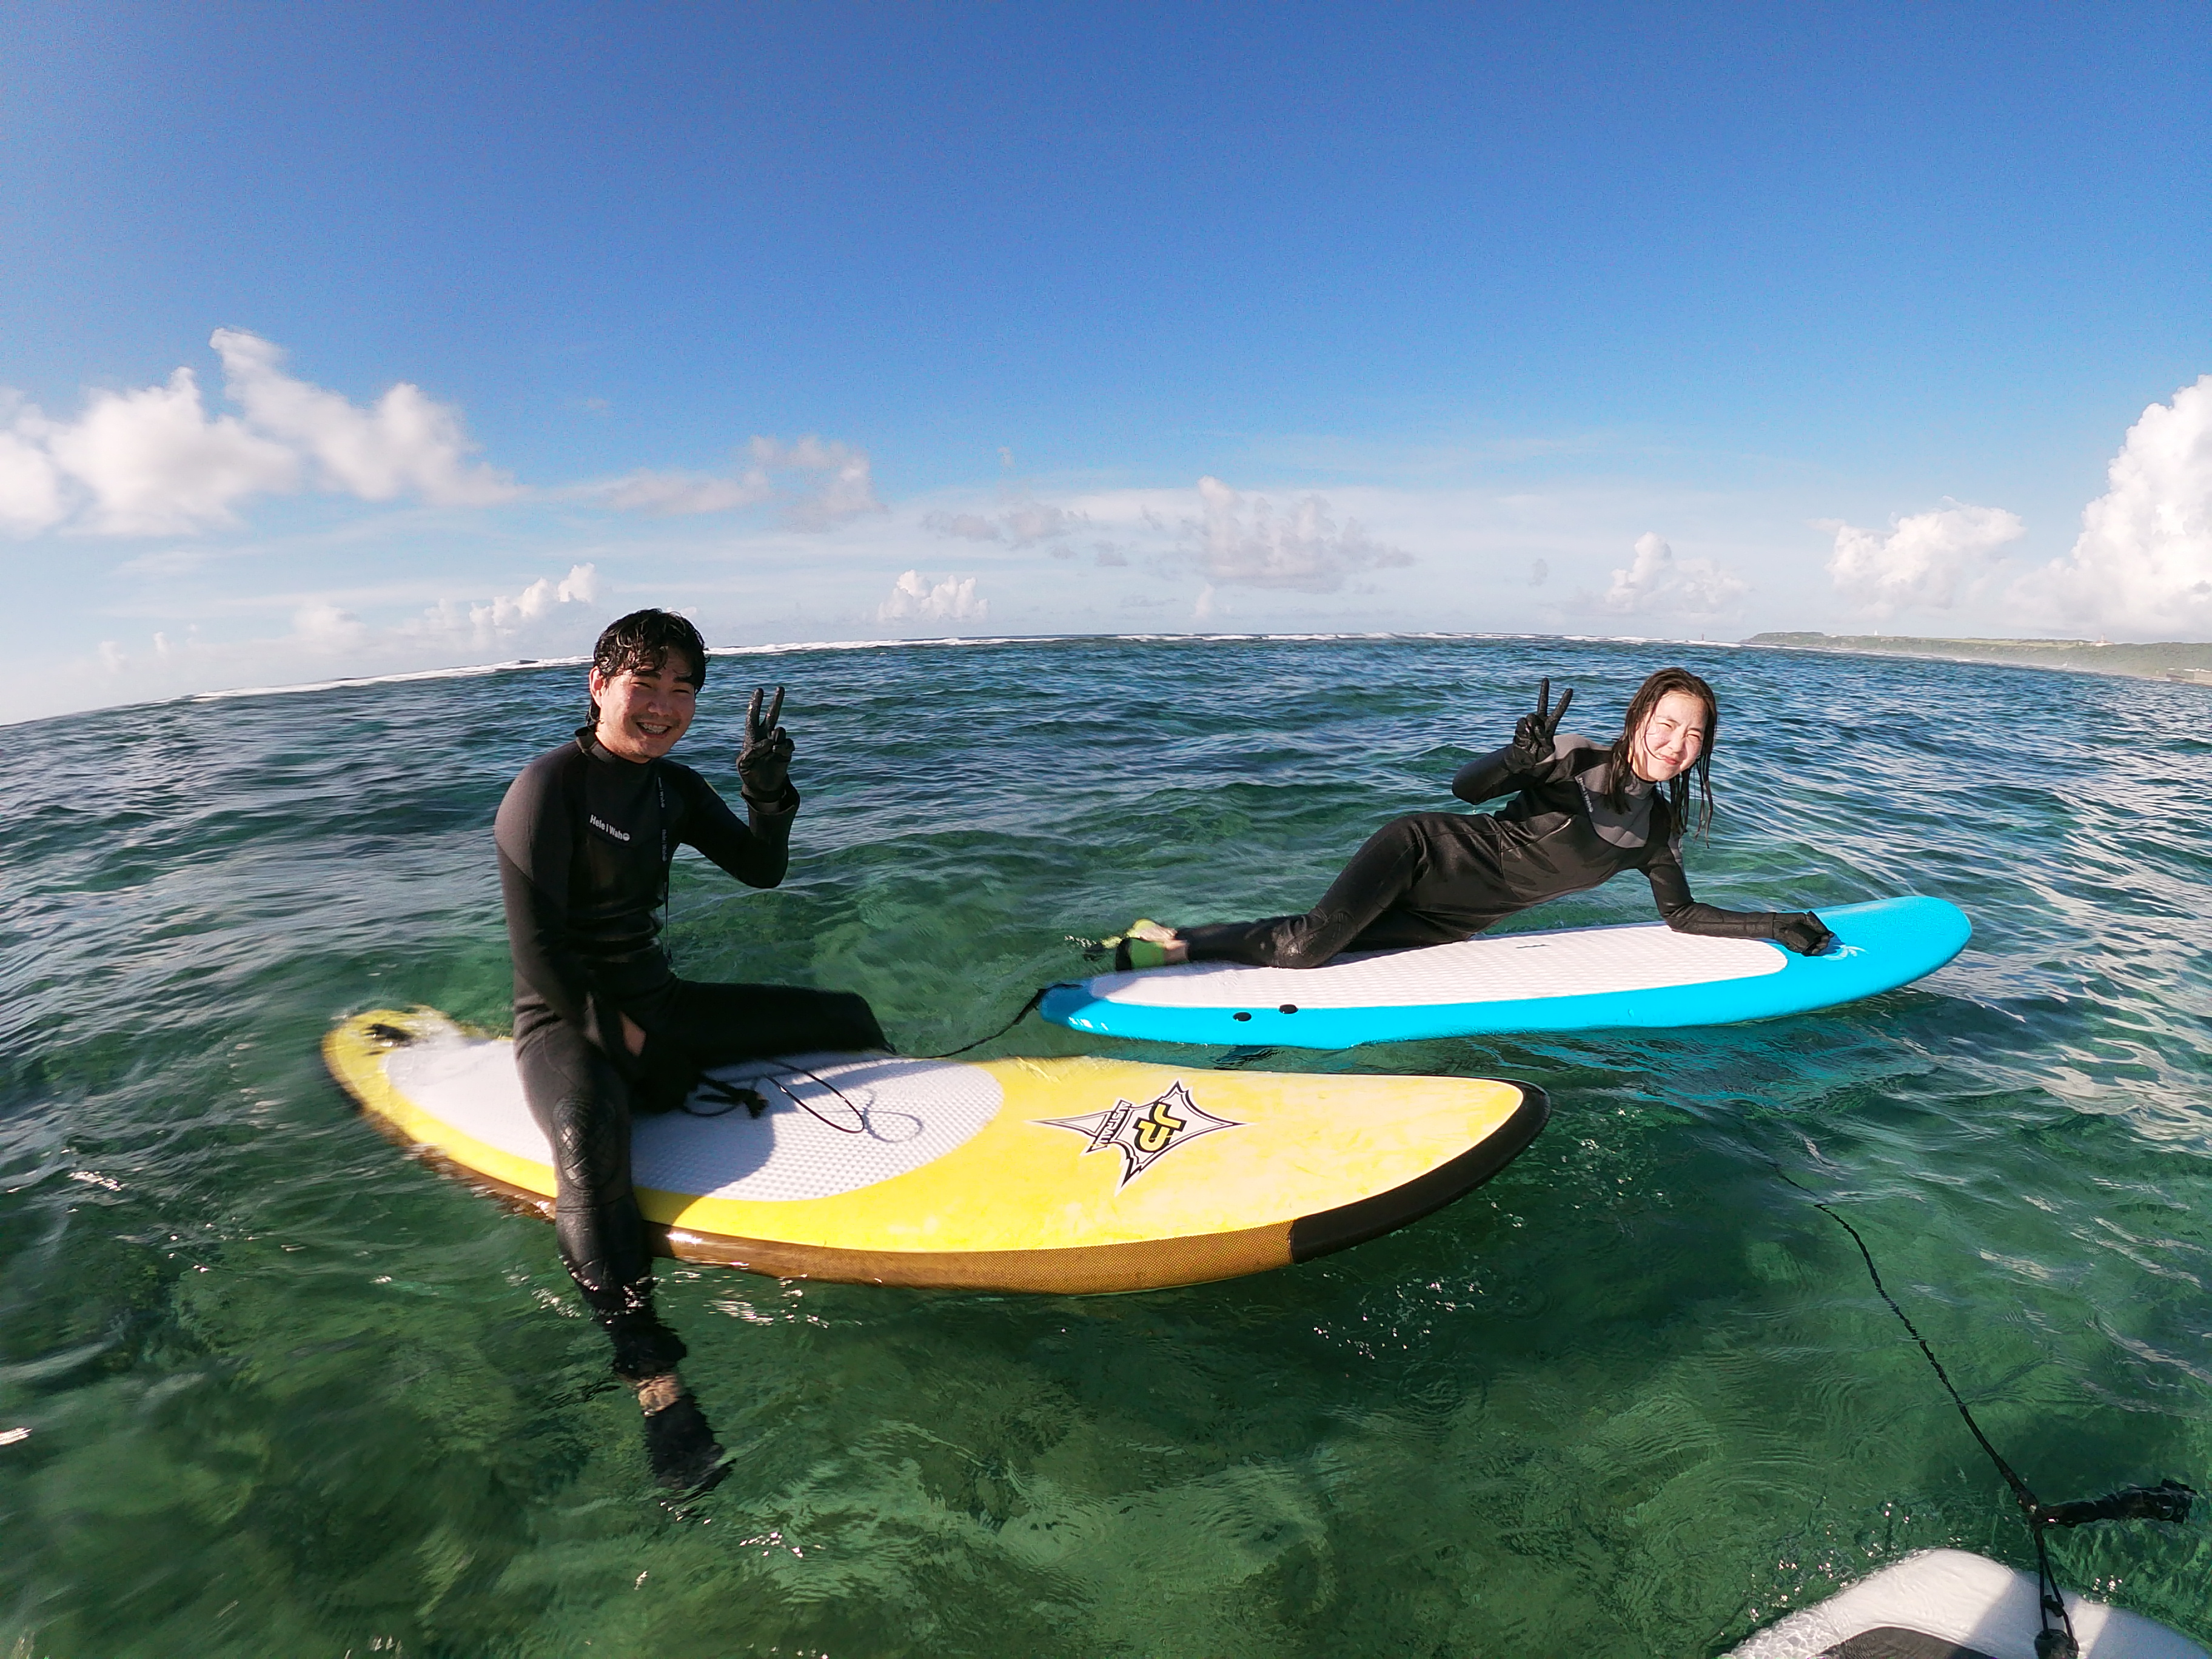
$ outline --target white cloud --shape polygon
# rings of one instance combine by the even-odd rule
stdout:
[[[1978,573],[2000,556],[1999,549],[2025,534],[2024,522],[2009,510],[1948,501],[1942,508],[1894,520],[1887,534],[1833,520],[1820,521],[1819,527],[1833,531],[1835,545],[1826,569],[1838,592],[1875,617],[1886,617],[1911,607],[1948,609],[1959,596],[1962,582],[1971,589]]]
[[[868,455],[841,442],[826,443],[810,435],[787,447],[772,440],[755,437],[751,446],[756,465],[775,471],[811,471],[824,475],[817,490],[793,501],[787,516],[795,528],[824,529],[859,516],[886,510],[873,493]]]
[[[823,531],[861,515],[884,510],[873,491],[870,460],[866,453],[845,444],[807,435],[791,444],[757,435],[749,443],[749,466],[727,475],[641,470],[588,490],[611,507],[664,516],[726,512],[777,498],[784,501],[786,520],[795,528]],[[779,476],[802,480],[798,488],[779,483]]]
[[[2023,578],[2011,595],[2014,611],[2044,624],[2071,630],[2094,626],[2112,633],[2172,638],[2212,635],[2212,374],[2177,391],[2170,404],[2150,405],[2131,428],[2109,467],[2107,492],[2083,509],[2081,532],[2068,556]]]
[[[343,396],[283,374],[282,349],[247,331],[218,328],[210,340],[225,366],[226,389],[254,428],[313,459],[322,487],[369,501],[387,501],[410,491],[434,505],[479,506],[510,500],[520,493],[508,476],[466,459],[476,447],[465,435],[457,410],[428,398],[415,385],[402,381],[390,387],[371,409],[357,407]]]
[[[293,617],[295,637],[313,651],[334,654],[356,650],[366,641],[368,630],[356,616],[332,603],[320,600],[300,608]]]
[[[1654,532],[1646,532],[1637,539],[1631,566],[1612,570],[1610,584],[1601,603],[1608,609],[1623,613],[1708,616],[1723,611],[1750,591],[1748,583],[1711,561],[1703,559],[1677,560],[1669,544]]]
[[[948,576],[936,582],[911,568],[896,580],[890,597],[877,610],[878,622],[982,620],[988,615],[988,601],[976,596],[976,577],[956,578]]]
[[[179,367],[165,384],[125,391],[94,390],[75,422],[58,421],[0,393],[0,522],[22,534],[63,527],[118,535],[184,533],[236,524],[238,505],[254,495],[294,492],[310,481],[331,491],[380,501],[410,492],[436,505],[484,505],[520,494],[506,476],[465,459],[472,448],[455,413],[404,382],[392,387],[371,410],[281,372],[281,349],[248,332],[218,329],[210,342],[224,362],[227,390],[245,415],[210,414],[193,370]]]
[[[617,509],[666,516],[695,514],[732,510],[768,499],[775,489],[765,472],[757,469],[738,477],[676,471],[637,471],[600,488],[599,493],[605,504]]]
[[[1025,497],[1017,500],[997,515],[936,511],[923,515],[923,526],[942,535],[975,541],[1001,542],[1018,548],[1068,535],[1088,526],[1087,515]]]
[[[924,526],[941,535],[975,541],[998,541],[1003,539],[1000,529],[993,518],[973,513],[952,514],[942,511],[934,511],[924,515],[921,521]]]
[[[1368,540],[1357,520],[1348,520],[1339,530],[1324,500],[1310,495],[1279,519],[1266,497],[1255,500],[1248,521],[1242,495],[1216,478],[1208,476],[1199,480],[1202,518],[1186,528],[1195,542],[1195,557],[1209,583],[1322,592],[1340,590],[1351,571],[1412,565],[1413,556],[1399,549]]]
[[[234,505],[250,495],[294,489],[298,477],[298,459],[287,447],[252,431],[234,416],[208,416],[192,370],[180,367],[165,385],[127,392],[94,391],[77,422],[49,423],[31,414],[18,419],[16,433],[40,437],[55,468],[87,495],[85,527],[113,535],[169,533],[235,522]]]
[[[569,658],[586,651],[604,619],[602,581],[594,565],[574,565],[564,577],[534,579],[515,592],[480,600],[446,600],[410,616],[392,617],[387,609],[395,595],[384,587],[268,596],[261,633],[247,637],[208,638],[197,624],[139,635],[146,648],[112,638],[54,667],[46,684],[72,682],[69,700],[145,698],[249,685],[281,686],[398,673],[436,672],[524,657]]]
[[[60,522],[67,513],[59,471],[43,444],[46,423],[36,410],[27,407],[12,395],[0,390],[0,525],[19,534],[32,534]]]
[[[603,592],[595,564],[575,564],[563,579],[538,578],[514,596],[500,595],[484,602],[460,604],[444,599],[402,627],[401,632],[423,641],[481,653],[498,647],[514,647],[534,639],[571,639],[581,622],[596,614]]]

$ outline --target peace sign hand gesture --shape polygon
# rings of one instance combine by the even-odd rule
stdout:
[[[1519,719],[1510,750],[1516,770],[1534,772],[1551,762],[1554,756],[1554,736],[1574,696],[1572,689],[1564,689],[1555,710],[1550,707],[1549,682],[1547,676],[1540,682],[1539,702],[1534,711]]]
[[[793,742],[779,723],[786,689],[779,684],[764,717],[763,712],[765,688],[755,687],[747,710],[745,739],[736,763],[744,797],[763,806],[781,804],[788,788],[788,766],[794,750]]]

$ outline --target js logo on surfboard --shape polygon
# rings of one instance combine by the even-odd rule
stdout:
[[[1139,1105],[1123,1098],[1109,1109],[1080,1116],[1035,1121],[1043,1125],[1066,1128],[1087,1137],[1083,1156],[1115,1146],[1122,1152],[1124,1164],[1117,1189],[1124,1187],[1170,1151],[1213,1130],[1243,1126],[1198,1109],[1186,1086],[1179,1080],[1155,1099]]]

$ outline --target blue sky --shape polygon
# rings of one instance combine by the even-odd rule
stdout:
[[[1060,630],[1455,628],[1726,638],[1766,628],[2212,637],[2212,16],[2200,6],[1757,6],[0,7],[0,550],[15,578],[0,635],[20,664],[0,720],[205,687],[577,651],[618,610],[658,601],[693,611],[716,643]]]

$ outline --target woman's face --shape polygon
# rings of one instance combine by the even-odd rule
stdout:
[[[1645,719],[1632,743],[1631,761],[1637,775],[1649,782],[1662,782],[1673,779],[1693,765],[1705,748],[1706,709],[1702,699],[1686,691],[1673,690],[1662,696]]]

